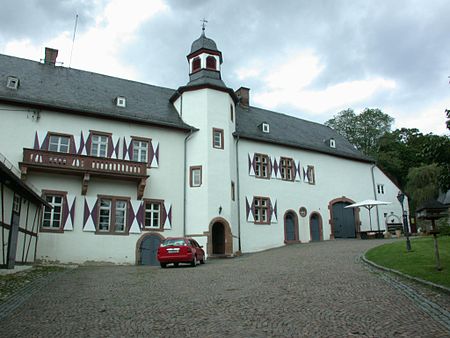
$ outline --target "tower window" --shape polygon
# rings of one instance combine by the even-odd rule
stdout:
[[[15,90],[17,90],[19,85],[19,79],[16,77],[12,76],[8,76],[7,81],[7,88]]]
[[[224,149],[224,131],[221,129],[213,128],[213,148],[220,149]]]
[[[216,61],[215,57],[211,56],[208,56],[206,59],[206,67],[207,69],[211,69],[216,70],[217,66],[216,68]]]
[[[198,57],[194,58],[194,59],[192,63],[192,72],[194,72],[200,69],[201,67],[201,61],[199,57]]]

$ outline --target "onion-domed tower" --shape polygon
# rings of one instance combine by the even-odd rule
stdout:
[[[234,191],[236,185],[236,162],[235,151],[236,147],[233,135],[235,128],[235,106],[237,98],[233,90],[226,87],[221,77],[222,54],[214,41],[206,36],[203,29],[201,36],[192,43],[190,52],[187,56],[189,67],[189,82],[184,86],[178,88],[171,100],[183,121],[197,129],[186,141],[186,186],[185,235],[195,235],[199,242],[205,244],[209,255],[233,255],[233,248],[238,248],[237,241],[232,237],[237,235],[237,191]]]

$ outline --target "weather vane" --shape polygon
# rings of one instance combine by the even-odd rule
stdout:
[[[205,29],[205,24],[209,22],[204,18],[201,20],[200,20],[202,23],[202,32],[204,35]]]

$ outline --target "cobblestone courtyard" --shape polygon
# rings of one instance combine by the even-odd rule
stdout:
[[[338,240],[318,243],[294,245],[226,260],[213,260],[195,268],[185,267],[162,269],[155,267],[134,266],[80,267],[58,275],[37,291],[10,315],[0,321],[0,336],[5,337],[63,337],[120,337],[133,336],[146,337],[165,336],[232,337],[307,336],[319,337],[358,336],[450,337],[450,300],[448,296],[415,286],[414,297],[408,296],[385,278],[365,266],[359,259],[360,254],[383,241]],[[435,310],[442,314],[440,318],[423,306],[424,297],[434,302]]]

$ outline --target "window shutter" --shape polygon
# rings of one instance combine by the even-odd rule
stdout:
[[[44,143],[46,140],[47,136],[47,132],[37,131],[36,130],[35,135],[34,144],[33,149],[37,150],[44,149],[42,150],[47,150],[48,148],[48,140],[47,143],[47,148],[44,148]]]
[[[112,158],[117,159],[119,159],[120,143],[120,137],[116,137],[112,136],[113,139],[114,149],[113,153]]]
[[[251,196],[247,196],[246,199],[246,210],[247,222],[254,222],[253,205],[253,197]]]
[[[153,152],[152,160],[150,164],[150,167],[157,168],[159,167],[159,142],[157,141],[152,141],[151,144]]]
[[[298,182],[301,182],[301,174],[299,170],[300,166],[300,161],[295,162],[294,160],[293,165],[293,166],[294,180]]]
[[[75,211],[75,204],[76,196],[74,195],[67,195],[64,197],[63,218],[63,227],[64,231],[71,231],[73,230]]]
[[[83,155],[89,155],[90,157],[91,153],[92,136],[92,135],[93,134],[89,133],[87,138],[85,142],[85,147]]]
[[[142,201],[136,200],[131,200],[130,203],[128,210],[129,210],[129,214],[128,221],[130,226],[129,233],[132,233],[137,234],[141,233],[141,229],[143,221],[143,206]]]
[[[170,203],[166,202],[164,202],[165,216],[164,214],[163,224],[164,226],[162,227],[166,230],[168,230],[172,229],[172,207]]]
[[[271,213],[270,220],[271,218],[271,223],[278,223],[277,208],[277,201],[275,198],[274,200],[270,200],[271,209]]]
[[[272,156],[271,158],[272,166],[272,172],[271,177],[275,179],[276,179],[278,174],[279,168],[279,166],[276,157]]]
[[[254,163],[254,154],[249,153],[248,156],[248,163],[249,175],[251,176],[255,176]]]
[[[301,182],[302,180],[302,168],[300,162],[301,161],[298,161],[297,168],[296,168],[298,175],[298,181]]]
[[[80,134],[80,136],[76,136],[74,137],[75,143],[76,153],[80,155],[87,155],[86,150],[86,145],[83,133],[83,131],[81,131]]]
[[[308,183],[307,170],[306,171],[304,166],[303,169],[303,178],[304,182]]]
[[[97,213],[97,198],[95,197],[85,197],[84,213],[83,230],[84,231],[89,231],[94,232],[96,231]]]
[[[280,169],[281,163],[281,156],[278,160],[277,164],[277,168],[276,177],[278,179],[282,179],[281,174],[281,167]]]
[[[114,144],[113,137],[112,135],[108,137],[108,149],[107,156],[108,158],[112,158],[114,153]]]
[[[126,160],[130,160],[129,148],[131,147],[131,139],[127,137],[124,137],[123,144],[123,159]]]

